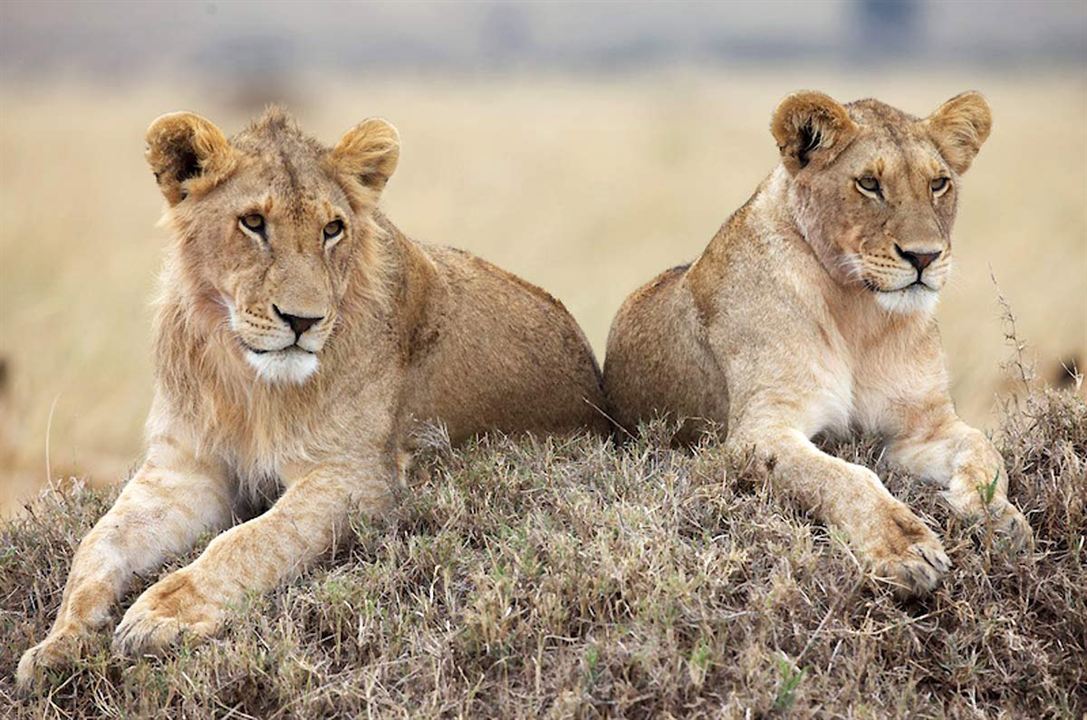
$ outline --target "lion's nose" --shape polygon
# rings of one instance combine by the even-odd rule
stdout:
[[[289,314],[282,311],[277,306],[273,305],[273,309],[277,315],[289,325],[294,333],[297,339],[312,327],[323,320],[323,316],[311,317],[306,317]]]
[[[940,251],[925,253],[917,253],[904,250],[896,244],[895,248],[900,257],[901,257],[911,264],[918,272],[922,272],[926,268],[942,254]]]

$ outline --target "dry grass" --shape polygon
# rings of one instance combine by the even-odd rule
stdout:
[[[420,239],[465,247],[546,287],[568,305],[600,352],[613,314],[629,292],[664,268],[696,256],[729,213],[741,204],[774,163],[776,152],[767,129],[769,113],[782,95],[797,87],[818,87],[845,99],[872,95],[922,114],[965,87],[985,90],[994,106],[996,129],[967,178],[957,233],[958,270],[939,311],[959,405],[968,420],[986,425],[995,394],[1004,385],[998,364],[1007,356],[990,268],[1019,318],[1019,333],[1047,377],[1068,357],[1087,358],[1087,212],[1087,86],[1083,72],[999,76],[964,73],[852,76],[809,68],[791,73],[673,73],[622,79],[513,77],[486,80],[346,79],[308,83],[293,105],[306,126],[329,143],[361,117],[379,113],[398,124],[404,140],[402,163],[386,194],[386,209],[401,227]],[[55,476],[78,475],[100,482],[120,479],[139,452],[141,425],[151,396],[147,304],[165,236],[154,227],[162,203],[142,158],[142,133],[154,116],[180,107],[200,110],[232,132],[247,116],[225,97],[177,84],[117,89],[71,85],[36,89],[0,85],[0,355],[10,359],[11,397],[0,403],[0,506],[43,482],[47,461]]]
[[[690,452],[670,451],[658,426],[622,448],[596,439],[536,442],[487,439],[461,450],[436,449],[422,462],[416,487],[382,523],[357,523],[352,537],[323,565],[267,597],[255,597],[238,610],[224,638],[130,665],[110,658],[106,635],[74,673],[52,678],[52,691],[28,702],[14,698],[11,676],[20,653],[43,635],[57,606],[73,546],[108,504],[109,494],[87,490],[50,497],[0,531],[0,700],[9,717],[427,717],[762,716],[789,709],[797,717],[1080,717],[1087,708],[1087,507],[1087,405],[1068,394],[1033,395],[1004,424],[999,443],[1010,470],[1011,496],[1028,516],[1037,535],[1036,551],[1020,558],[1006,558],[983,526],[964,527],[949,516],[932,491],[882,466],[869,443],[844,444],[834,451],[878,468],[894,492],[940,529],[955,567],[944,585],[928,600],[904,605],[863,573],[837,534],[787,509],[760,478],[724,468],[713,445]]]

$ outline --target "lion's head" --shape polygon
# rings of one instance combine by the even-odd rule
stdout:
[[[950,100],[923,120],[871,99],[842,105],[820,92],[800,92],[786,98],[775,111],[770,127],[782,154],[783,165],[792,178],[789,194],[790,211],[828,272],[840,283],[864,285],[886,310],[905,313],[932,310],[951,269],[951,231],[956,213],[959,176],[966,171],[991,130],[990,107],[978,93],[964,93]]]
[[[400,148],[396,130],[382,119],[367,119],[345,134],[335,148],[328,148],[303,134],[292,120],[275,108],[229,141],[215,125],[196,114],[181,112],[156,119],[147,132],[147,157],[162,192],[171,207],[169,216],[177,231],[183,279],[192,318],[205,324],[207,332],[233,332],[236,352],[266,381],[302,383],[318,369],[320,354],[337,323],[339,310],[352,283],[367,282],[367,267],[378,263],[371,216],[383,187],[395,169]]]

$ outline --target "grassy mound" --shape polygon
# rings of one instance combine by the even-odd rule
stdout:
[[[588,437],[564,442],[487,439],[458,451],[436,450],[422,462],[416,484],[391,517],[355,524],[354,537],[319,567],[271,595],[250,598],[220,639],[128,664],[111,658],[106,634],[74,671],[52,678],[51,688],[31,699],[16,698],[11,675],[22,651],[44,636],[57,606],[73,548],[112,498],[85,490],[44,499],[26,516],[0,528],[0,703],[9,717],[136,716],[183,717],[462,716],[759,716],[787,710],[796,715],[953,717],[1080,717],[1087,707],[1087,404],[1066,394],[1035,395],[1008,416],[999,441],[1010,471],[1012,498],[1029,517],[1038,541],[1033,553],[1007,558],[984,526],[966,527],[948,514],[933,490],[885,467],[870,442],[839,445],[833,451],[876,468],[893,492],[939,529],[954,565],[946,583],[929,599],[905,604],[867,576],[838,534],[789,509],[761,479],[725,468],[712,445],[688,453],[669,450],[658,427],[623,448]]]

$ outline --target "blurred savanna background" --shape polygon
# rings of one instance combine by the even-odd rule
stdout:
[[[10,512],[44,485],[82,477],[99,484],[121,481],[140,455],[142,423],[151,397],[150,300],[168,232],[156,225],[164,205],[143,158],[143,130],[161,113],[184,109],[204,114],[231,135],[269,103],[282,104],[326,145],[367,115],[383,115],[400,129],[403,155],[382,203],[394,222],[415,239],[465,248],[542,286],[565,303],[585,329],[601,360],[610,321],[625,296],[661,270],[693,258],[777,162],[767,122],[778,100],[795,89],[820,89],[843,101],[872,96],[922,116],[959,91],[980,89],[993,105],[995,130],[964,182],[955,240],[956,272],[938,310],[957,402],[967,420],[990,428],[1000,400],[1018,386],[1008,361],[1021,361],[1040,383],[1076,386],[1074,366],[1087,362],[1087,10],[1082,2],[887,2],[842,0],[696,3],[475,3],[7,2],[0,4],[0,513]]]

